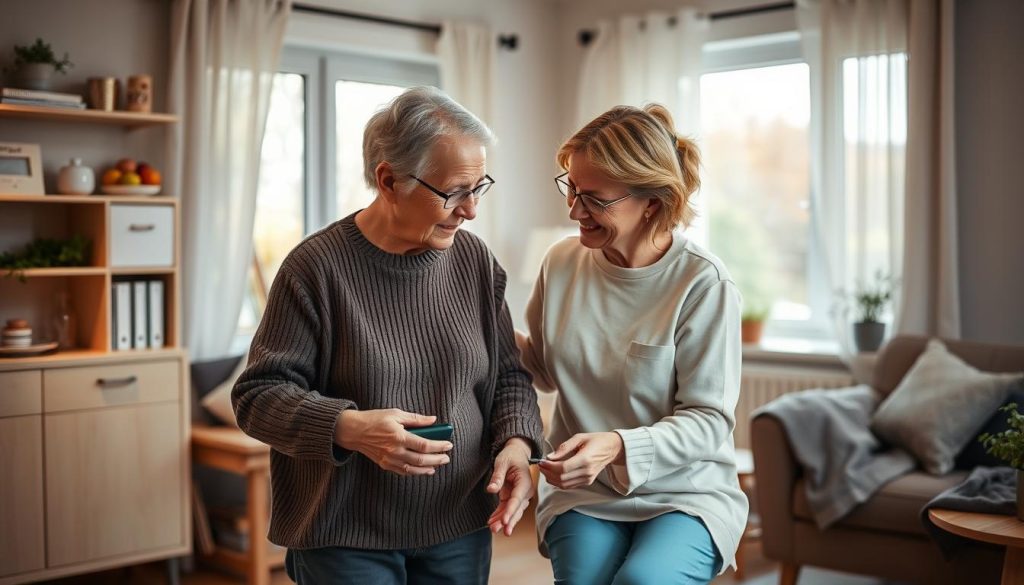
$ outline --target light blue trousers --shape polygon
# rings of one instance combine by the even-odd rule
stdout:
[[[545,539],[552,565],[556,585],[606,585],[693,584],[710,582],[721,569],[722,559],[701,519],[678,512],[667,513],[645,521],[633,522],[620,522],[597,519],[575,511],[570,511],[557,517],[546,531]]]

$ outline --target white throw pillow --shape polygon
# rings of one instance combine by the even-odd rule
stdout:
[[[927,472],[938,475],[947,473],[953,469],[955,457],[992,415],[994,411],[1004,403],[1014,383],[1021,379],[1021,373],[1004,374],[988,373],[976,369],[948,351],[941,341],[933,339],[896,388],[880,405],[873,417],[871,428],[877,436],[912,453]]]
[[[235,383],[247,366],[248,356],[244,355],[240,360],[238,365],[227,379],[203,397],[200,402],[204,408],[219,420],[230,426],[238,426],[231,401],[231,392]]]

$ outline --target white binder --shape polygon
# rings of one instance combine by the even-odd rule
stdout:
[[[132,315],[132,305],[131,301],[132,293],[130,282],[115,282],[113,286],[113,316],[114,350],[127,350],[132,348],[132,333],[131,329]]]
[[[148,346],[148,328],[147,324],[149,313],[147,299],[147,282],[139,280],[131,283],[133,291],[132,298],[133,309],[132,314],[133,349],[146,349]]]
[[[162,348],[164,344],[164,283],[159,280],[148,281],[149,318],[148,321],[149,341],[149,348]]]

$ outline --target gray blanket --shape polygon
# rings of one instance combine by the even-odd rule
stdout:
[[[917,465],[912,456],[903,450],[885,447],[870,431],[870,419],[881,398],[870,386],[861,385],[837,390],[809,390],[785,395],[755,411],[753,417],[772,416],[782,424],[797,460],[803,468],[808,501],[815,523],[823,530],[844,516],[856,506],[870,498],[881,486],[913,469]]]
[[[926,530],[937,543],[946,559],[951,559],[957,550],[970,541],[940,528],[933,523],[927,513],[932,508],[939,508],[978,513],[1016,515],[1016,500],[1017,478],[1016,470],[1009,467],[976,467],[965,481],[940,493],[921,509],[921,520]]]

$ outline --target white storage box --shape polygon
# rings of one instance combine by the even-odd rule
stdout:
[[[136,205],[116,204],[111,206],[111,221],[110,254],[112,267],[171,267],[174,263],[174,210],[172,206],[152,205]]]

